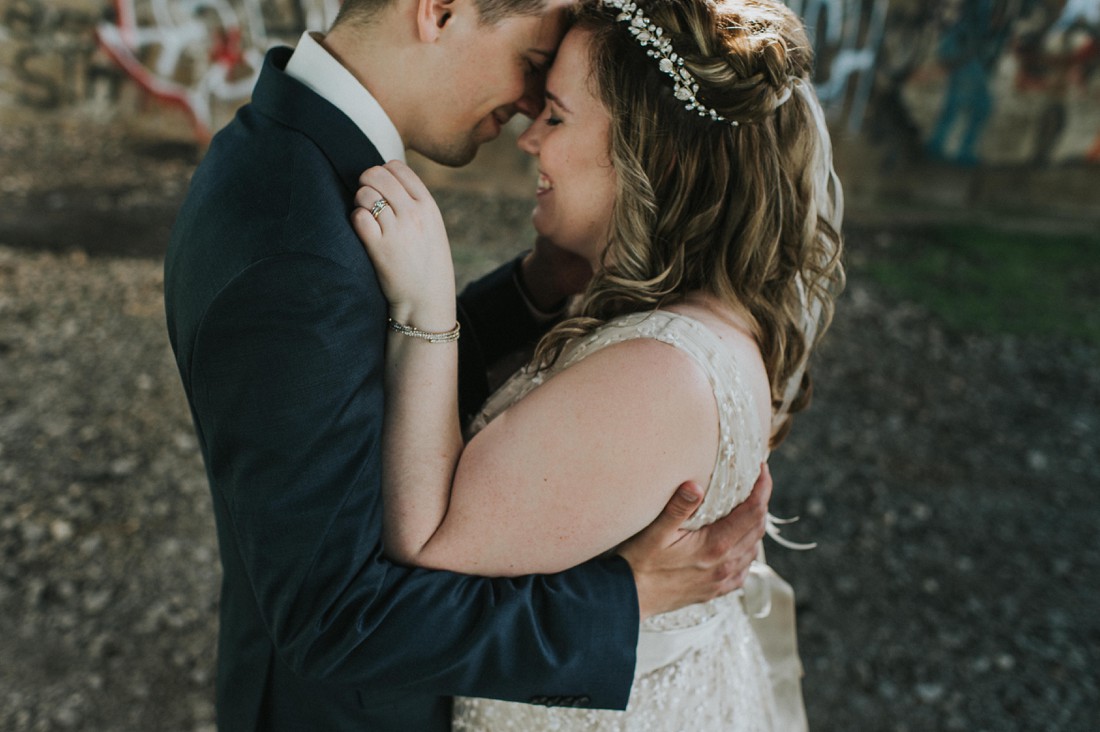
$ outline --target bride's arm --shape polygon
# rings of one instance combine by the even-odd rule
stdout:
[[[717,409],[709,383],[700,368],[684,352],[654,340],[639,339],[609,346],[554,376],[491,422],[466,447],[460,458],[444,522],[413,560],[419,565],[481,575],[505,576],[562,571],[613,548],[651,524],[678,486],[689,479],[705,486],[713,465],[718,437]]]
[[[358,234],[364,240],[389,303],[390,331],[387,338],[384,383],[386,400],[382,436],[383,540],[388,555],[410,564],[441,523],[447,510],[451,479],[462,445],[457,404],[457,341],[434,342],[393,329],[394,323],[433,333],[447,332],[456,326],[454,273],[445,228],[437,207],[426,187],[407,166],[391,163],[364,172],[351,220]],[[379,210],[375,203],[384,199],[387,204]]]
[[[688,479],[705,484],[714,460],[718,424],[713,394],[701,370],[681,351],[656,341],[636,340],[608,347],[554,377],[493,422],[470,443],[454,473],[459,450],[455,400],[455,355],[453,345],[422,342],[394,333],[387,356],[387,408],[384,447],[386,552],[404,562],[485,575],[513,575],[564,570],[611,548],[647,526],[658,515],[677,486]],[[375,219],[362,208],[352,218],[376,264],[395,319],[407,318],[422,329],[446,329],[453,320],[453,292],[440,287],[441,279],[454,282],[449,270],[440,274],[439,252],[447,253],[442,224],[426,190],[407,168],[394,164],[367,172],[357,202],[365,208],[384,195],[392,204]]]

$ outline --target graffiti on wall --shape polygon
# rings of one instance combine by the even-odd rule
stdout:
[[[936,46],[936,61],[949,73],[939,115],[927,143],[928,154],[940,159],[949,159],[968,165],[978,162],[978,142],[992,112],[993,96],[990,86],[993,73],[1009,38],[1010,22],[1016,2],[996,2],[992,0],[965,0],[960,3],[947,5],[943,24]],[[950,149],[947,142],[954,131],[957,145]]]
[[[906,156],[963,164],[1008,162],[1046,165],[1078,160],[1100,164],[1100,0],[785,0],[805,20],[817,57],[815,84],[834,125],[850,134],[860,133],[906,151]],[[339,0],[8,0],[0,16],[0,103],[47,110],[90,103],[118,105],[120,92],[136,83],[149,97],[184,110],[198,140],[203,141],[249,97],[265,51],[275,44],[293,43],[303,29],[324,29],[334,20]]]
[[[926,18],[932,31],[925,48],[926,56],[900,81],[914,119],[920,119],[925,154],[930,158],[965,165],[989,162],[1029,163],[1039,165],[1075,161],[1100,162],[1100,10],[1100,0],[942,0]],[[904,24],[894,24],[889,33],[903,33]],[[934,104],[935,115],[929,116],[925,107]]]
[[[196,138],[203,142],[233,109],[248,99],[265,51],[273,45],[295,42],[303,29],[322,29],[329,26],[339,8],[339,0],[71,0],[68,4],[41,0],[12,0],[0,15],[0,85],[0,103],[12,103],[38,110],[49,110],[99,101],[116,105],[125,82],[134,82],[154,99],[182,109],[190,121]]]
[[[1041,165],[1071,161],[1100,163],[1100,0],[937,0],[933,2],[874,0],[786,0],[805,21],[817,55],[816,88],[832,120],[851,134],[869,131],[872,137],[892,136],[888,146],[915,149],[919,157],[964,165],[982,162],[1008,162]]]
[[[885,30],[889,0],[788,0],[787,5],[803,18],[811,37],[817,60],[815,86],[825,108],[833,114],[845,117],[848,130],[853,133],[860,131],[871,95],[878,52]]]
[[[338,10],[338,0],[302,0],[294,2],[263,2],[256,0],[146,0],[115,0],[115,20],[98,24],[95,33],[104,51],[125,73],[156,99],[181,107],[188,115],[199,140],[208,140],[215,126],[215,109],[219,103],[231,110],[248,99],[261,66],[264,52],[274,44],[294,41],[303,28],[322,29],[330,24]]]
[[[1058,141],[1065,136],[1075,122],[1073,108],[1080,107],[1082,101],[1097,100],[1100,83],[1100,0],[1068,0],[1060,13],[1054,13],[1044,6],[1037,7],[1022,26],[1018,34],[1014,50],[1017,67],[1013,89],[1017,95],[1033,98],[1035,106],[1040,110],[1032,141],[1032,163],[1046,164],[1055,157]],[[1100,126],[1094,118],[1092,127],[1095,135],[1083,155],[1085,161],[1100,162]]]
[[[122,77],[118,70],[98,56],[96,41],[90,30],[99,20],[99,15],[88,9],[57,7],[39,0],[12,0],[0,16],[0,36],[7,42],[3,60],[6,71],[0,72],[0,90],[18,104],[37,109],[50,109],[77,104],[100,94],[115,99]]]

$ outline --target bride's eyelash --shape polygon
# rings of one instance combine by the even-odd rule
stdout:
[[[562,122],[562,120],[551,113],[547,120],[547,124],[550,126],[556,126]]]

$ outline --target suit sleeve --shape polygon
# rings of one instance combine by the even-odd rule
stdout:
[[[489,383],[485,374],[499,360],[525,347],[533,345],[548,329],[552,323],[538,321],[532,316],[517,287],[515,272],[522,258],[516,258],[465,287],[458,300],[458,314],[462,329],[460,344],[460,413],[465,423],[475,414],[489,394]]]
[[[619,558],[598,559],[559,575],[490,580],[394,565],[383,556],[381,543],[380,438],[382,429],[385,304],[375,283],[319,256],[292,254],[263,259],[232,280],[209,305],[196,335],[190,366],[193,407],[222,526],[223,552],[236,551],[269,634],[283,659],[300,676],[359,689],[369,696],[415,693],[480,696],[520,701],[567,695],[589,707],[624,708],[633,676],[638,620],[636,591],[628,565]]]

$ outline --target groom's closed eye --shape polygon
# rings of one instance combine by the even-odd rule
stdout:
[[[554,53],[552,52],[540,49],[530,49],[525,59],[531,73],[533,73],[545,76],[549,70],[554,58]]]
[[[537,62],[529,58],[524,60],[527,67],[526,75],[529,77],[538,77],[544,79],[548,72],[549,68],[549,62]]]
[[[530,116],[535,119],[545,107],[545,95],[544,97],[546,79],[553,60],[553,53],[538,49],[531,49],[523,58],[525,69],[526,89],[525,98],[533,101],[537,107]]]

